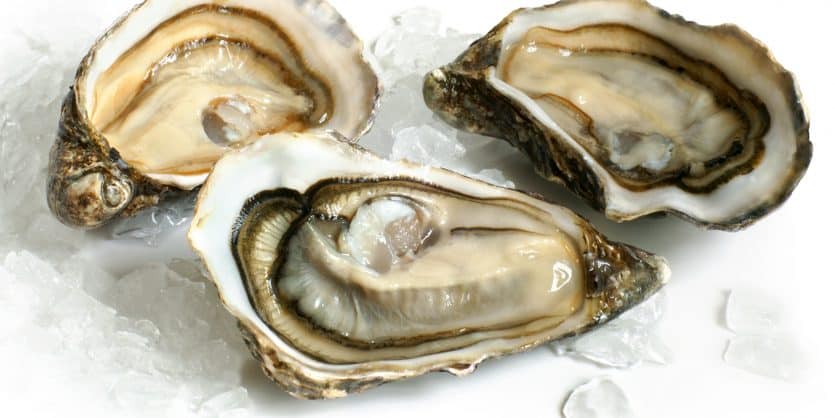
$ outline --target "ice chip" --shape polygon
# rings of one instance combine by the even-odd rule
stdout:
[[[18,234],[7,232],[3,232],[3,224],[0,220],[0,260],[3,260],[9,253],[19,249],[19,238]],[[0,211],[0,218],[1,220],[4,216],[1,209]]]
[[[484,169],[477,173],[472,175],[471,177],[502,187],[509,188],[514,188],[515,186],[514,182],[508,180],[500,170],[496,169]]]
[[[626,368],[635,366],[645,359],[642,352],[646,349],[644,341],[648,338],[645,333],[631,329],[611,326],[599,330],[589,337],[585,338],[579,338],[570,345],[567,352],[581,356],[602,365],[619,368]]]
[[[35,249],[40,253],[44,253],[51,252],[60,257],[74,252],[80,248],[84,242],[84,232],[72,229],[62,224],[54,218],[51,214],[45,213],[40,213],[34,217],[25,233],[26,240],[25,245],[29,248]]]
[[[382,156],[387,156],[391,154],[394,138],[396,133],[395,126],[402,129],[403,122],[407,120],[408,126],[416,126],[416,124],[430,123],[432,119],[432,113],[423,103],[423,99],[420,90],[422,83],[422,77],[416,74],[405,77],[394,85],[387,88],[381,100],[380,107],[374,125],[369,133],[361,138],[360,143],[368,149]]]
[[[415,7],[406,10],[395,16],[393,19],[396,25],[403,28],[403,30],[416,33],[432,34],[434,33],[440,36],[440,32],[442,20],[442,14],[440,11],[425,7]]]
[[[30,284],[19,279],[15,274],[8,270],[2,265],[0,265],[0,312],[6,320],[0,321],[0,343],[9,338],[15,338],[17,332],[35,320],[37,313],[34,311],[32,303],[37,296],[37,290]]]
[[[177,386],[157,377],[143,374],[133,373],[127,375],[114,384],[110,390],[110,394],[117,403],[124,408],[132,410],[137,408],[150,409],[163,409],[169,405],[177,395],[179,391]]]
[[[657,333],[649,333],[643,355],[643,360],[662,365],[670,364],[674,360],[674,355],[671,349]]]
[[[672,361],[672,352],[657,333],[656,328],[657,323],[663,315],[664,299],[664,293],[659,293],[642,304],[635,307],[598,329],[579,337],[553,343],[554,351],[559,355],[568,355],[578,356],[604,366],[616,368],[627,368],[636,366],[645,361],[661,364],[667,364]]]
[[[393,86],[405,77],[415,74],[422,76],[432,69],[445,64],[464,51],[470,42],[477,37],[460,34],[442,25],[440,12],[420,7],[402,12],[393,19],[393,24],[382,33],[374,44],[372,50],[380,65],[382,71],[381,78],[387,87]]]
[[[609,378],[604,377],[592,380],[578,387],[570,394],[563,407],[563,414],[565,418],[631,418],[635,417],[628,399],[622,389]]]
[[[432,69],[445,65],[451,62],[467,50],[471,43],[478,39],[479,35],[461,33],[451,29],[448,29],[443,42],[440,42],[436,45],[434,63],[436,64]]]
[[[439,167],[442,167],[462,157],[467,151],[454,136],[448,136],[444,132],[427,125],[422,126],[404,128],[397,133],[391,156],[392,160],[407,160],[417,163]]]
[[[116,311],[110,307],[105,305],[82,290],[78,289],[70,290],[54,304],[49,308],[49,313],[56,322],[63,320],[72,319],[79,322],[81,326],[102,326],[104,321],[108,321],[116,316]]]
[[[172,231],[185,225],[192,219],[195,203],[195,195],[162,202],[159,206],[148,208],[131,217],[119,219],[109,225],[110,234],[114,239],[125,240],[140,240],[152,247],[158,246],[161,239]]]
[[[228,414],[248,407],[249,401],[248,393],[246,389],[242,387],[238,387],[216,395],[203,402],[200,408],[200,415],[203,416],[217,417],[228,416]]]
[[[195,282],[208,282],[208,277],[201,262],[198,260],[189,260],[176,258],[172,260],[168,263],[168,268],[182,277]]]
[[[134,324],[134,328],[138,334],[145,338],[151,346],[158,344],[160,340],[161,333],[158,327],[152,321],[145,319],[139,319]]]
[[[248,408],[236,408],[238,409],[233,409],[225,411],[219,414],[219,418],[243,418],[250,417],[250,413]]]
[[[766,335],[777,332],[781,325],[783,310],[779,301],[762,291],[754,289],[735,289],[729,293],[725,313],[725,320],[728,328],[738,334],[743,335]]]
[[[40,315],[55,304],[69,290],[81,285],[76,279],[69,280],[60,275],[52,265],[45,260],[28,251],[8,253],[3,267],[19,281],[25,281],[33,291],[30,298],[25,301],[34,311],[35,315]]]
[[[785,336],[758,336],[739,336],[732,338],[729,342],[724,355],[725,362],[733,366],[752,373],[768,377],[785,380],[795,380],[802,375],[804,368],[802,360],[803,356],[791,339]]]
[[[120,278],[105,297],[105,301],[126,316],[136,318],[153,319],[159,316],[161,308],[157,304],[163,291],[167,286],[167,268],[161,264],[152,264],[137,269]],[[163,310],[160,315],[167,315]]]
[[[91,296],[100,299],[115,285],[116,281],[115,276],[97,266],[95,260],[91,260],[76,254],[66,259],[60,264],[58,268],[61,274],[65,276],[69,281],[80,283],[84,290]]]

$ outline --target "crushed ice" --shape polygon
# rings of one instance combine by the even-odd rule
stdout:
[[[621,388],[609,378],[604,377],[592,380],[578,387],[570,394],[563,407],[563,414],[565,418],[631,418],[635,417],[628,399]]]
[[[11,30],[4,57],[6,62],[0,82],[0,280],[0,351],[0,369],[5,373],[0,389],[7,394],[16,388],[1,386],[9,383],[49,391],[52,402],[41,405],[25,405],[27,411],[54,408],[49,415],[61,409],[59,398],[71,403],[73,393],[110,393],[111,404],[99,403],[90,407],[111,411],[121,407],[155,416],[230,416],[248,405],[246,390],[241,387],[240,369],[248,355],[234,322],[221,306],[214,288],[191,260],[148,265],[119,278],[97,267],[95,260],[85,259],[82,250],[99,237],[62,226],[47,210],[45,186],[49,150],[55,138],[60,107],[83,53],[111,18],[129,8],[133,0],[98,3],[96,8],[75,8],[78,19],[59,19],[58,27],[46,28],[44,23],[28,19],[26,29]],[[113,234],[153,241],[169,228],[186,222],[188,201],[148,215],[155,220],[116,223]],[[31,13],[51,14],[45,1],[31,4]],[[17,402],[26,400],[8,399],[6,404]]]
[[[59,347],[63,354],[80,357],[77,367],[82,374],[100,376],[99,384],[108,389],[112,399],[120,406],[132,409],[152,402],[163,411],[177,404],[195,412],[218,394],[240,389],[240,370],[248,356],[232,319],[224,311],[213,287],[202,274],[195,262],[181,260],[145,266],[118,279],[98,269],[89,261],[76,258],[56,266],[27,250],[7,253],[0,268],[0,301],[4,317],[16,318],[8,328],[0,330],[0,344],[13,343],[32,326],[45,330],[51,345]],[[245,399],[229,408],[234,409],[246,405]]]
[[[723,358],[727,364],[752,373],[768,377],[790,381],[799,378],[804,370],[803,355],[791,336],[789,330],[785,329],[783,308],[777,299],[762,290],[746,288],[733,290],[729,293],[725,309],[725,321],[728,328],[736,334],[728,342]]]
[[[406,11],[394,18],[391,26],[382,33],[372,45],[373,56],[377,60],[385,90],[374,125],[370,133],[361,139],[360,144],[382,156],[397,160],[407,160],[417,163],[445,168],[504,187],[513,187],[513,183],[505,178],[501,171],[490,168],[485,164],[466,158],[469,150],[494,140],[460,132],[435,117],[424,103],[422,93],[423,78],[426,73],[453,60],[464,51],[477,36],[458,32],[443,25],[440,13],[426,8],[414,8]]]
[[[645,361],[664,365],[672,361],[672,353],[657,333],[657,324],[663,315],[665,304],[665,294],[661,291],[642,304],[633,308],[600,328],[581,336],[553,343],[552,347],[558,355],[569,355],[586,359],[602,366],[617,368],[627,368],[639,365]]]

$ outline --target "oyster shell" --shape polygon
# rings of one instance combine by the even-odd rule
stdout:
[[[64,103],[57,140],[52,149],[47,199],[54,214],[67,225],[90,228],[99,226],[116,216],[128,216],[170,195],[184,193],[201,186],[216,160],[229,150],[254,142],[262,135],[281,131],[335,130],[350,138],[358,138],[370,125],[379,94],[378,79],[364,57],[363,46],[340,15],[323,0],[222,0],[146,0],[118,21],[92,48],[81,64],[74,84]]]
[[[530,157],[541,176],[564,185],[613,220],[626,221],[659,212],[668,212],[709,228],[732,230],[744,228],[774,210],[788,198],[810,164],[809,121],[793,76],[777,63],[765,46],[734,25],[705,27],[671,15],[640,0],[567,0],[546,7],[516,10],[454,62],[427,75],[423,91],[427,105],[444,120],[461,129],[505,139]]]
[[[188,240],[205,263],[226,307],[239,321],[247,343],[269,377],[296,398],[335,398],[392,381],[439,370],[459,375],[470,373],[485,359],[530,349],[544,342],[588,331],[646,299],[665,283],[670,273],[663,259],[627,245],[610,242],[575,213],[522,193],[494,186],[441,169],[385,160],[327,134],[276,134],[220,159],[201,192]]]

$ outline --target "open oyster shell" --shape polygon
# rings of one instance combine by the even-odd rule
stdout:
[[[734,25],[706,27],[675,17],[640,0],[567,0],[546,7],[516,10],[454,62],[426,76],[424,91],[426,103],[442,118],[458,128],[505,139],[529,156],[541,176],[563,184],[610,218],[622,222],[658,212],[672,213],[711,229],[738,230],[770,213],[787,199],[808,167],[813,149],[808,137],[809,121],[793,76],[777,63],[765,46]]]
[[[237,319],[252,352],[267,375],[296,398],[335,398],[393,381],[437,370],[460,375],[472,372],[483,360],[529,349],[545,342],[588,331],[646,299],[666,282],[670,272],[663,259],[627,245],[610,242],[572,211],[516,191],[502,188],[439,169],[385,160],[330,135],[309,133],[272,135],[242,150],[227,154],[218,162],[202,191],[189,235],[190,243],[205,263],[226,307]]]
[[[363,46],[338,13],[324,0],[146,0],[120,19],[92,48],[81,64],[75,82],[63,106],[58,136],[51,154],[47,200],[54,214],[67,225],[90,228],[99,226],[116,216],[129,216],[167,196],[186,192],[201,186],[215,162],[228,150],[244,146],[269,133],[314,130],[337,130],[348,138],[357,139],[370,125],[379,95],[378,79],[364,57]]]

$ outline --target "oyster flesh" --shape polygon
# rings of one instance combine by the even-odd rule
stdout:
[[[773,211],[789,197],[808,167],[812,155],[808,118],[793,76],[777,63],[765,46],[734,25],[706,27],[675,17],[640,0],[566,0],[546,7],[517,10],[467,50],[455,62],[432,72],[425,78],[424,95],[427,105],[444,120],[461,129],[505,139],[525,153],[543,177],[563,184],[610,218],[621,222],[660,212],[672,213],[708,228],[738,231]]]
[[[320,129],[335,130],[349,138],[358,138],[370,125],[379,94],[378,79],[364,57],[363,46],[340,15],[323,0],[146,0],[117,22],[92,48],[82,62],[62,110],[58,137],[52,149],[47,198],[54,214],[67,225],[89,228],[99,226],[116,216],[129,216],[143,208],[157,204],[164,197],[193,190],[202,184],[215,162],[228,150],[244,146],[269,133]]]
[[[205,263],[226,307],[239,321],[247,343],[269,377],[294,396],[301,398],[335,398],[395,380],[440,370],[460,375],[470,373],[485,359],[526,350],[544,342],[588,331],[646,299],[665,283],[670,273],[664,259],[626,245],[609,241],[573,212],[516,191],[497,187],[441,169],[385,160],[328,134],[276,134],[222,158],[203,187],[189,235],[190,243]]]

